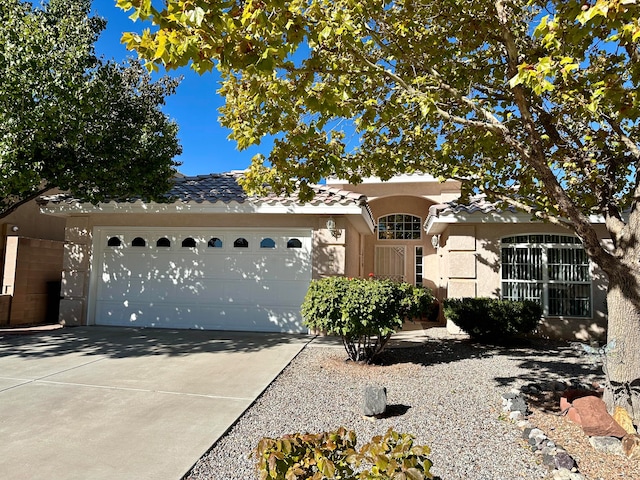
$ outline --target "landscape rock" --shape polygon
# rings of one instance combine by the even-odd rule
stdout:
[[[365,387],[363,409],[363,414],[366,416],[375,416],[384,414],[387,406],[387,399],[386,388],[370,385]]]
[[[577,467],[575,460],[571,456],[565,452],[558,452],[554,458],[555,465],[558,470],[565,469],[569,471]]]
[[[517,396],[511,400],[510,411],[518,411],[522,413],[525,416],[528,410],[528,407],[525,400],[520,396]]]
[[[572,388],[564,391],[560,399],[560,410],[565,411],[569,409],[574,401],[578,398],[589,396],[597,396],[597,393],[591,390],[584,389],[580,388]]]
[[[635,460],[640,459],[640,435],[636,434],[628,434],[621,440],[621,447],[623,452],[629,459],[633,459]]]
[[[586,435],[605,437],[607,436],[620,438],[624,437],[627,433],[613,418],[608,412],[605,404],[600,398],[592,396],[587,396],[574,399],[571,405],[576,409],[580,419],[580,423]]]
[[[610,454],[623,455],[622,442],[618,438],[607,436],[593,436],[588,439],[590,443],[594,449]]]
[[[578,472],[573,472],[568,469],[563,468],[554,471],[553,476],[553,480],[583,480],[586,478]]]
[[[636,430],[632,420],[627,410],[620,406],[616,406],[614,412],[613,417],[616,422],[629,434],[635,434]]]

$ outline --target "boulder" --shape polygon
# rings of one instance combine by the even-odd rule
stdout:
[[[635,434],[636,430],[632,420],[627,410],[620,406],[616,406],[614,412],[613,417],[616,422],[629,434]]]
[[[623,438],[627,433],[613,418],[608,412],[605,404],[600,398],[592,396],[586,396],[577,398],[572,402],[573,407],[577,410],[582,428],[586,435],[591,436],[610,437]]]
[[[623,453],[622,444],[619,438],[611,437],[602,437],[594,436],[589,438],[589,441],[593,448],[599,451],[609,454],[622,455]]]
[[[623,453],[630,459],[636,460],[640,459],[640,435],[636,434],[627,434],[622,440],[621,445]]]
[[[366,416],[375,416],[384,414],[387,406],[387,401],[386,388],[375,386],[366,386],[364,394],[363,413]]]

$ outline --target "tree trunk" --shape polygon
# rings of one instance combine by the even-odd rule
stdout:
[[[606,384],[604,400],[611,413],[616,405],[624,407],[632,417],[636,425],[640,425],[640,274],[637,268],[628,267],[612,272],[607,272],[609,277],[609,286],[607,295],[608,313],[608,346],[615,342],[611,350],[604,355],[604,367],[606,374]]]

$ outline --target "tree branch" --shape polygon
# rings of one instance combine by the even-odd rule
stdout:
[[[14,203],[10,206],[0,211],[0,219],[6,218],[9,215],[15,211],[21,206],[36,198],[53,189],[55,187],[46,186],[39,190],[34,192],[28,196]]]

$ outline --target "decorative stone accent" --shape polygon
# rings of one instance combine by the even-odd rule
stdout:
[[[610,454],[623,455],[622,443],[619,438],[604,436],[606,437],[593,436],[588,439],[590,443],[594,449]]]
[[[613,418],[608,412],[605,404],[600,398],[592,396],[584,396],[586,397],[576,398],[572,403],[573,407],[577,410],[582,428],[586,435],[591,436],[599,436],[604,437],[608,436],[620,438],[624,437],[627,433]]]
[[[366,416],[375,416],[384,414],[387,406],[387,402],[386,387],[371,386],[366,386],[364,394],[363,413]]]
[[[640,435],[636,434],[628,434],[621,440],[621,447],[623,452],[629,459],[633,459],[635,460],[640,459]]]
[[[553,471],[553,479],[564,480],[585,480],[583,476],[579,474],[576,462],[568,453],[558,446],[545,435],[543,431],[537,428],[532,428],[530,423],[525,420],[521,420],[516,423],[522,431],[523,438],[528,444],[531,450],[537,455],[541,456],[543,464]],[[510,415],[516,412],[518,417],[521,415],[526,415],[528,411],[528,407],[522,396],[518,393],[514,392],[509,392],[502,395],[503,409],[506,411],[511,411]],[[530,385],[528,391],[538,392],[543,391],[538,386]],[[559,385],[550,383],[545,386],[550,388],[561,389]],[[514,405],[524,411],[517,410],[513,410]],[[519,402],[520,401],[524,402],[524,409]]]
[[[616,406],[614,412],[613,417],[616,422],[629,434],[635,434],[636,430],[632,420],[627,410],[620,406]]]

